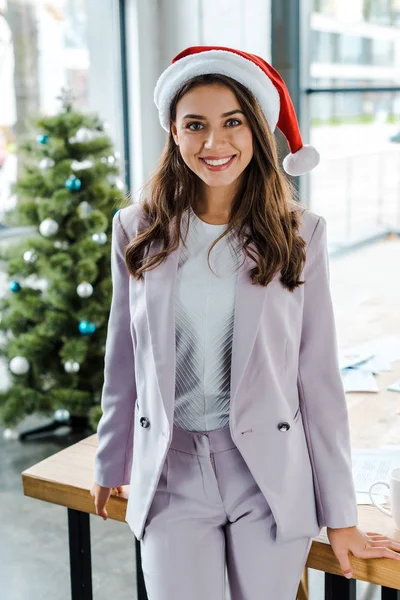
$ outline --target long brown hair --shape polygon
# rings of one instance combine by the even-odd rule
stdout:
[[[208,252],[222,237],[236,233],[244,253],[255,261],[256,265],[249,273],[252,282],[266,286],[277,272],[281,270],[281,282],[290,292],[305,281],[298,281],[305,262],[305,242],[298,232],[300,205],[296,200],[294,189],[279,166],[277,148],[274,136],[255,97],[245,86],[227,76],[216,74],[208,74],[195,77],[185,84],[175,96],[171,105],[171,121],[175,122],[177,104],[185,93],[197,86],[217,84],[226,86],[234,92],[251,128],[253,136],[253,157],[243,173],[241,184],[233,199],[228,227],[214,242]],[[127,244],[125,257],[128,270],[135,279],[143,279],[143,271],[157,267],[170,253],[178,248],[181,238],[181,220],[183,212],[190,207],[195,207],[200,188],[200,179],[184,162],[170,130],[166,143],[155,171],[144,187],[140,200],[143,224],[137,236]],[[144,258],[151,242],[160,244],[158,251]]]

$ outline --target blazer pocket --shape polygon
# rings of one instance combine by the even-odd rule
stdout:
[[[300,415],[300,405],[299,405],[293,417],[293,420],[295,423],[298,419]]]

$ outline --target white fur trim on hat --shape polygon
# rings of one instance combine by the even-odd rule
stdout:
[[[260,104],[271,130],[274,131],[279,118],[280,106],[279,94],[272,81],[268,78],[263,70],[251,61],[233,52],[222,50],[210,50],[186,56],[171,64],[161,75],[157,81],[154,92],[154,101],[158,109],[161,126],[168,132],[170,131],[170,106],[173,98],[185,82],[198,75],[214,73],[223,74],[231,77],[241,83],[252,92]]]
[[[289,175],[298,176],[310,171],[318,165],[320,161],[320,155],[314,146],[305,144],[302,148],[293,154],[288,154],[283,161],[283,168]]]

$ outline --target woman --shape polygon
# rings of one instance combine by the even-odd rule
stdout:
[[[324,525],[344,575],[351,578],[349,553],[362,558],[382,556],[400,560],[400,544],[373,533],[366,534],[357,529],[357,508],[352,476],[347,407],[339,372],[326,243],[326,220],[294,202],[293,192],[279,166],[273,132],[276,124],[286,137],[292,153],[283,162],[286,172],[297,176],[319,164],[316,149],[303,145],[290,97],[279,74],[260,57],[227,47],[190,47],[177,55],[156,83],[155,98],[161,124],[170,135],[144,201],[119,210],[113,220],[112,257],[113,294],[106,348],[104,383],[93,489],[97,514],[107,518],[105,506],[113,490],[130,484],[126,519],[141,545],[142,564],[149,600],[223,599],[226,564],[232,600],[255,600],[267,597],[294,600],[312,541]]]

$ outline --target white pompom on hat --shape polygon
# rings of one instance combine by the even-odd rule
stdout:
[[[272,66],[259,56],[231,48],[215,46],[193,46],[187,48],[174,57],[171,63],[158,78],[154,92],[154,101],[158,109],[161,126],[168,132],[170,131],[170,106],[175,95],[183,85],[195,76],[214,73],[223,74],[237,81],[249,89],[257,99],[272,131],[277,127],[286,137],[291,152],[283,161],[283,168],[291,176],[301,175],[310,171],[318,165],[320,158],[318,151],[312,146],[303,144],[295,111],[289,93],[283,80],[279,74]]]

